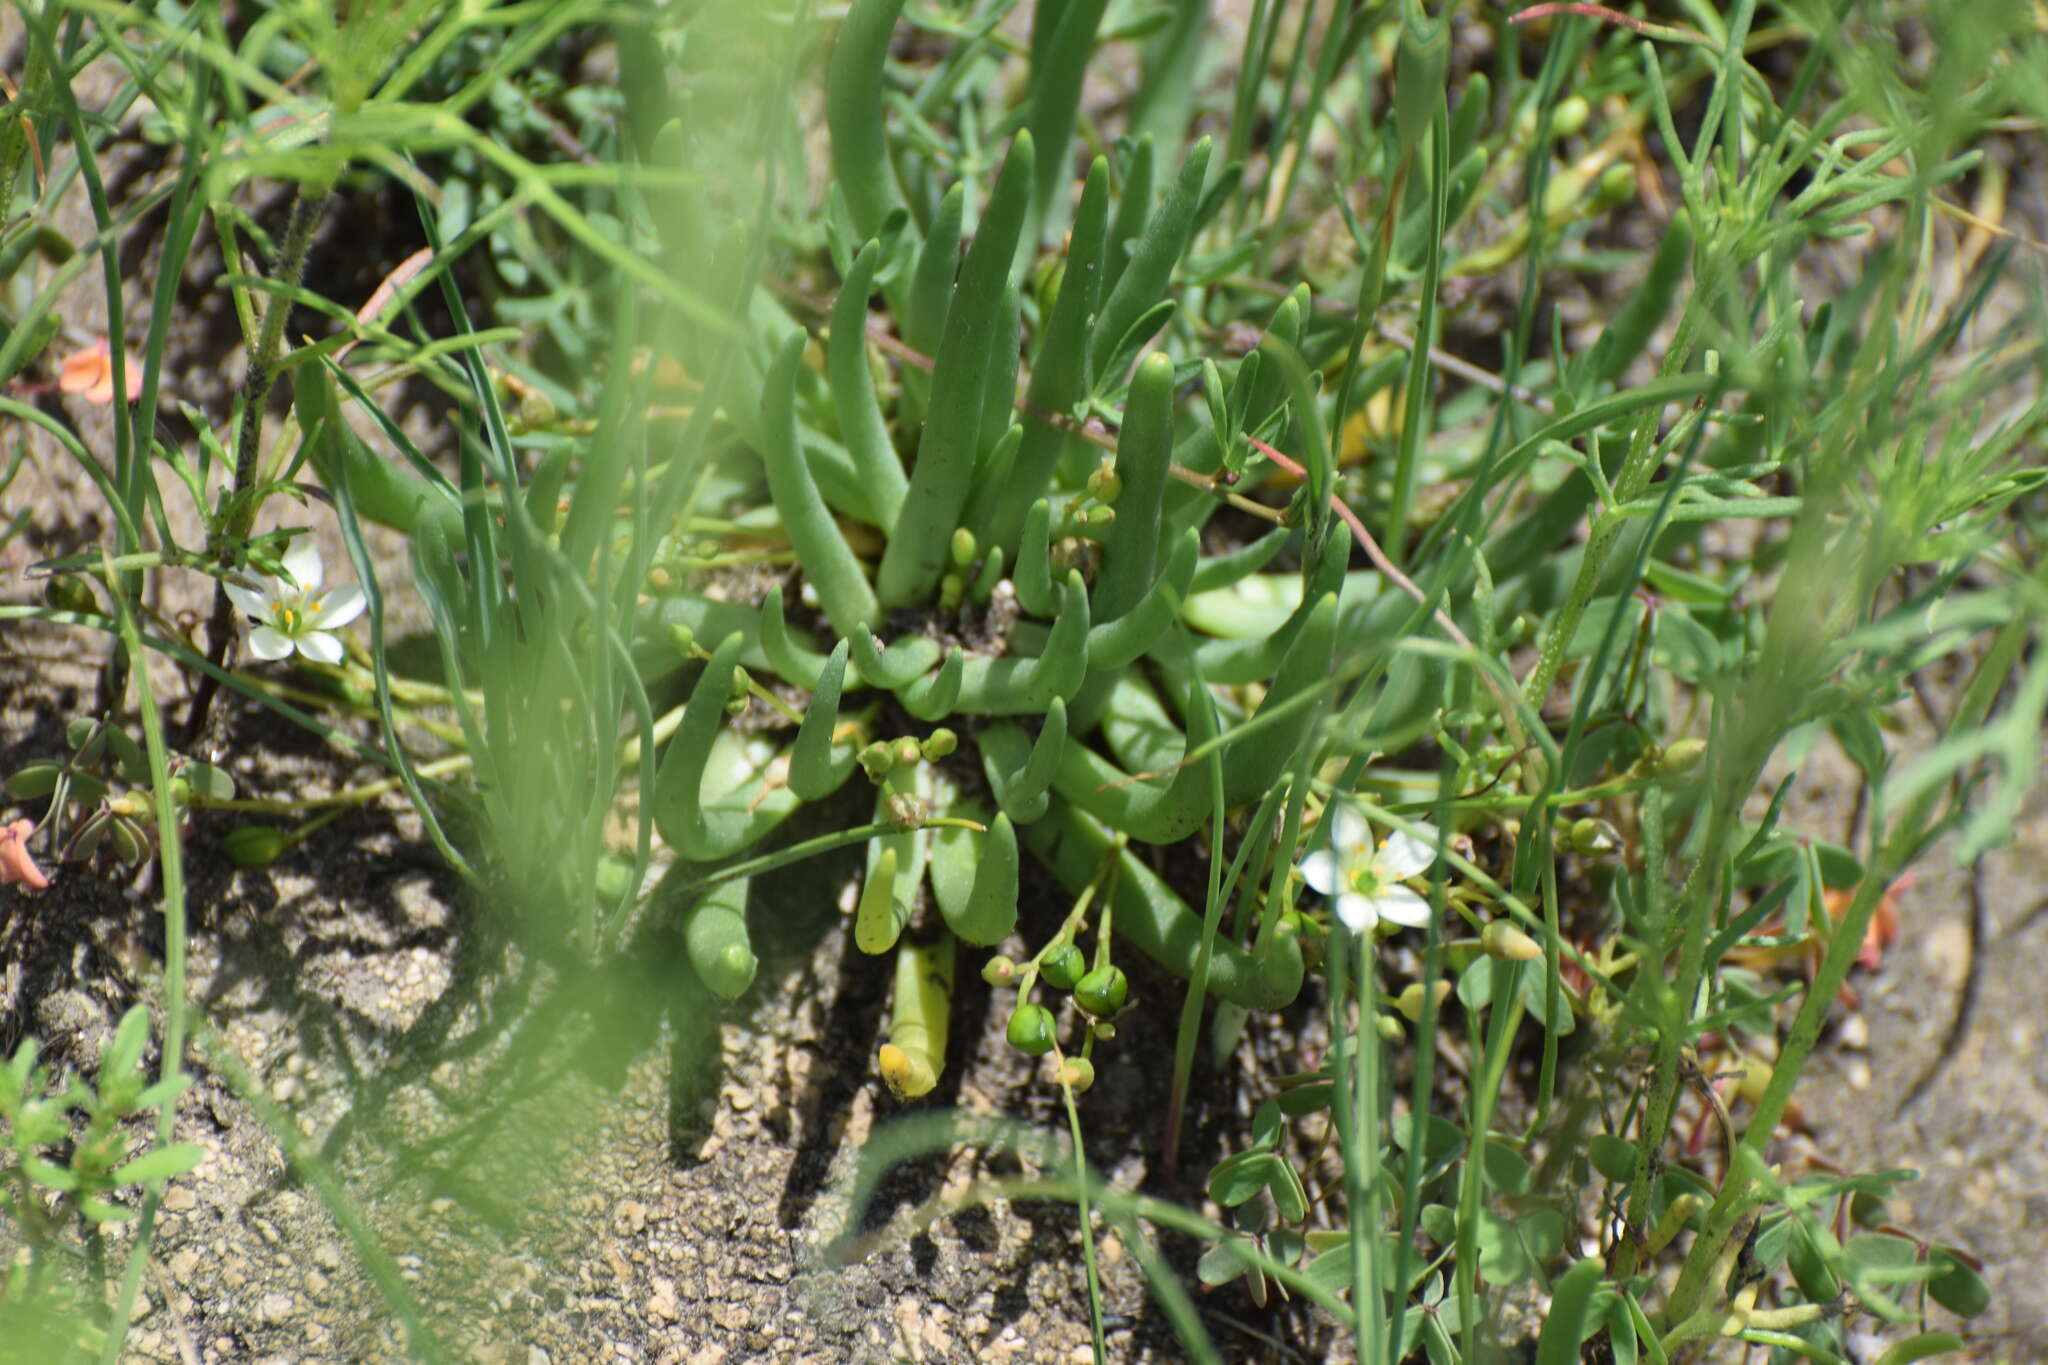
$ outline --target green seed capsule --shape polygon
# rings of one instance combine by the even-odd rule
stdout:
[[[1051,1050],[1057,1038],[1052,1013],[1040,1004],[1022,1004],[1011,1016],[1006,1029],[1006,1037],[1011,1046],[1028,1056],[1040,1056]]]
[[[1663,750],[1658,769],[1660,774],[1668,776],[1681,775],[1697,767],[1706,754],[1707,741],[1697,737],[1688,737],[1676,741]]]
[[[1570,842],[1573,849],[1582,855],[1597,856],[1612,852],[1621,846],[1619,834],[1609,823],[1596,817],[1586,817],[1574,822],[1570,829]]]
[[[1594,197],[1597,205],[1604,208],[1618,206],[1632,201],[1636,196],[1638,184],[1636,168],[1630,163],[1625,161],[1612,164],[1603,171],[1596,185]]]
[[[1542,949],[1530,936],[1506,920],[1489,921],[1482,931],[1481,944],[1486,954],[1497,959],[1511,961],[1529,961],[1541,956]]]
[[[1074,989],[1075,999],[1089,1014],[1099,1017],[1113,1017],[1124,1005],[1128,991],[1127,977],[1120,968],[1110,965],[1095,969],[1082,977]]]
[[[43,590],[44,601],[50,606],[64,611],[78,613],[95,613],[99,608],[92,591],[81,578],[70,575],[60,575],[47,581]]]
[[[284,853],[289,845],[283,832],[268,826],[246,826],[230,831],[222,843],[228,856],[235,865],[250,868],[266,866],[272,863]]]
[[[1571,95],[1559,101],[1552,111],[1551,132],[1553,137],[1560,138],[1573,136],[1584,128],[1590,116],[1590,106],[1583,96]]]
[[[1055,989],[1070,990],[1076,986],[1086,970],[1085,958],[1079,949],[1071,943],[1064,943],[1048,951],[1041,960],[1041,977]]]

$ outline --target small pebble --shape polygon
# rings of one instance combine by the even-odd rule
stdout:
[[[1870,1030],[1867,1016],[1860,1012],[1849,1014],[1837,1029],[1836,1037],[1839,1045],[1850,1050],[1865,1050],[1869,1047]]]

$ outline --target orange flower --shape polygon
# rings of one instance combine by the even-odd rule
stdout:
[[[38,867],[26,848],[26,840],[33,833],[35,826],[30,820],[23,819],[0,826],[0,884],[20,882],[33,889],[43,889],[49,885],[47,877]]]
[[[1858,966],[1875,972],[1881,965],[1884,953],[1900,937],[1900,916],[1895,898],[1912,884],[1913,877],[1909,874],[1893,882],[1882,894],[1867,927],[1855,961]],[[1824,902],[1831,917],[1838,922],[1847,912],[1854,898],[1854,890],[1830,890],[1825,893]]]
[[[110,343],[102,337],[87,347],[68,356],[61,363],[57,388],[65,393],[82,395],[88,402],[105,405],[113,400],[113,384]],[[140,362],[131,355],[125,357],[125,384],[128,402],[139,398],[142,386],[142,368]]]

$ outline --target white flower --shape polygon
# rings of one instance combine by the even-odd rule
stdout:
[[[1426,824],[1414,823],[1415,834],[1396,831],[1375,843],[1372,827],[1352,805],[1339,802],[1330,806],[1331,846],[1313,851],[1301,864],[1301,873],[1310,886],[1332,899],[1337,916],[1354,932],[1368,933],[1382,920],[1415,928],[1426,924],[1431,910],[1427,900],[1401,883],[1425,871],[1437,858],[1437,831]]]
[[[224,584],[233,603],[256,622],[249,635],[253,654],[266,661],[284,659],[296,649],[306,657],[332,666],[342,661],[343,646],[331,631],[354,620],[367,603],[362,589],[353,583],[321,595],[317,591],[324,572],[318,549],[309,537],[294,541],[281,560],[290,578],[267,577]]]

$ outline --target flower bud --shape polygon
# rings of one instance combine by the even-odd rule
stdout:
[[[918,741],[910,737],[905,737],[895,741],[893,752],[895,766],[909,767],[920,761],[922,754]]]
[[[1400,1021],[1391,1015],[1383,1014],[1376,1014],[1375,1019],[1377,1030],[1382,1038],[1389,1043],[1399,1043],[1405,1039],[1406,1032]]]
[[[231,862],[240,867],[254,868],[270,865],[288,849],[289,843],[284,833],[272,826],[242,826],[229,832],[223,840],[223,846]]]
[[[1086,487],[1089,495],[1099,502],[1106,504],[1113,503],[1121,493],[1122,482],[1111,461],[1106,455],[1096,469],[1089,476]]]
[[[1014,985],[1018,972],[1017,966],[1013,960],[1004,955],[999,954],[991,957],[982,965],[981,974],[983,981],[993,988],[1008,988]]]
[[[745,668],[736,667],[732,675],[725,709],[728,713],[736,716],[744,713],[751,699],[752,683],[751,677]]]
[[[1396,1006],[1400,1013],[1412,1023],[1420,1022],[1424,1007],[1424,985],[1417,981],[1405,987],[1397,998]],[[1449,994],[1452,987],[1448,981],[1440,979],[1433,983],[1433,992],[1436,1004],[1440,1007]]]
[[[1127,997],[1128,983],[1125,973],[1112,964],[1093,970],[1081,978],[1074,988],[1075,999],[1089,1014],[1099,1017],[1113,1017],[1123,1006]]]
[[[1090,1022],[1090,1032],[1097,1041],[1106,1043],[1113,1040],[1117,1033],[1114,1023],[1106,1019],[1097,1019]]]
[[[940,583],[939,604],[941,610],[950,611],[959,607],[966,594],[966,583],[962,575],[958,572],[949,571],[943,575]]]
[[[884,741],[874,741],[859,750],[858,761],[872,782],[879,784],[895,766],[894,748]]]
[[[953,533],[950,543],[950,552],[953,565],[963,571],[973,563],[977,552],[977,543],[973,532],[965,527],[958,527]]]
[[[670,635],[673,646],[684,660],[693,659],[695,642],[693,629],[689,625],[673,624],[670,628]]]
[[[1012,1014],[1006,1029],[1006,1037],[1011,1046],[1026,1055],[1039,1056],[1051,1050],[1056,1040],[1054,1021],[1051,1012],[1041,1005],[1032,1003],[1022,1005]]]
[[[1059,1081],[1075,1094],[1085,1093],[1095,1080],[1095,1071],[1091,1061],[1084,1057],[1069,1057],[1064,1060],[1060,1068]]]
[[[1040,966],[1041,977],[1050,985],[1061,990],[1072,990],[1086,971],[1085,958],[1079,949],[1071,943],[1062,943],[1048,950],[1041,959]]]
[[[1536,941],[1508,920],[1491,920],[1482,930],[1481,945],[1486,954],[1497,959],[1509,961],[1529,961],[1541,956],[1541,947]]]
[[[957,747],[958,739],[955,732],[947,728],[939,728],[919,744],[920,755],[927,761],[936,761],[953,753]]]
[[[1107,528],[1115,521],[1115,509],[1107,504],[1097,504],[1086,509],[1082,514],[1080,519],[1086,525],[1097,528]]]

